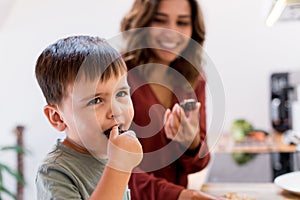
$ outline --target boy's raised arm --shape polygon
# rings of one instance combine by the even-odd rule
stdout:
[[[94,191],[90,196],[90,200],[99,199],[100,196],[102,200],[103,199],[112,200],[121,199],[126,189],[133,168],[139,164],[142,159],[143,155],[141,144],[140,144],[133,131],[128,131],[120,135],[119,134],[117,126],[112,129],[109,139],[108,146],[108,156],[109,156],[107,165],[104,170],[101,178],[97,186]]]

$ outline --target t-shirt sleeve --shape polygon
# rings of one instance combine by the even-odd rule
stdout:
[[[75,185],[66,173],[62,170],[46,167],[48,168],[40,168],[37,174],[36,179],[37,195],[37,199],[48,200],[77,200],[82,199],[82,198],[76,186]]]

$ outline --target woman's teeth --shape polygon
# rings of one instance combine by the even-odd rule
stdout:
[[[172,49],[177,47],[177,43],[175,42],[160,42],[160,45],[164,48]]]

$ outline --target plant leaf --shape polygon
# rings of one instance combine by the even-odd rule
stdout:
[[[15,194],[14,194],[6,188],[5,187],[0,185],[0,192],[6,193],[7,194],[12,197],[12,198],[16,200],[17,198]]]
[[[0,163],[0,168],[1,172],[3,170],[7,172],[12,176],[15,177],[18,182],[22,184],[26,184],[24,182],[24,180],[21,174],[18,172],[13,171],[10,167],[2,163]]]
[[[5,146],[0,149],[2,151],[13,150],[17,152],[17,153],[24,154],[28,151],[26,150],[21,146],[19,145],[15,145],[13,146]]]
[[[2,185],[3,179],[2,173],[2,169],[0,167],[0,185]]]

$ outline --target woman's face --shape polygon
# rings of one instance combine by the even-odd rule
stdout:
[[[157,11],[154,15],[153,21],[151,22],[150,26],[160,28],[151,30],[148,39],[149,46],[154,47],[153,51],[156,57],[155,61],[159,63],[168,65],[184,50],[187,45],[192,34],[191,8],[188,0],[162,0],[159,5]]]

